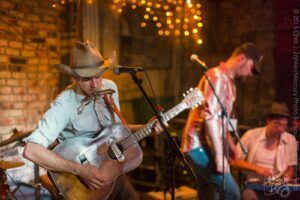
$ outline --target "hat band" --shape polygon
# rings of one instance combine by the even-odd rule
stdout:
[[[72,66],[72,68],[77,69],[83,69],[93,67],[97,67],[103,64],[104,62],[105,61],[101,61],[99,62],[94,64],[88,65],[76,66]]]

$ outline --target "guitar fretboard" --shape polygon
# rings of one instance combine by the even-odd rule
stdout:
[[[145,125],[144,127],[130,135],[130,136],[121,141],[120,143],[123,149],[124,150],[135,144],[152,133],[153,129],[152,129],[154,124],[156,121],[157,120],[153,120]],[[186,104],[183,102],[179,103],[179,104],[168,111],[166,113],[162,114],[162,118],[163,122],[167,122],[171,119],[178,115],[181,112],[187,108]]]

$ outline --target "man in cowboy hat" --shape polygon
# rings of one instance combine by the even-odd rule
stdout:
[[[198,189],[199,199],[213,199],[212,195],[216,198],[224,194],[225,199],[236,200],[240,200],[240,191],[230,172],[228,158],[223,152],[222,145],[228,142],[230,146],[229,150],[233,156],[236,150],[229,133],[226,137],[226,141],[222,141],[222,133],[228,134],[228,126],[227,122],[222,130],[222,111],[216,97],[204,76],[203,76],[198,85],[199,89],[203,92],[205,99],[204,107],[196,109],[190,111],[182,136],[182,141],[181,145],[182,151],[186,153],[191,162],[194,166],[199,178]],[[245,43],[234,49],[230,57],[225,62],[221,62],[217,67],[212,68],[207,71],[207,75],[211,82],[221,102],[227,111],[229,117],[232,112],[233,104],[236,98],[236,89],[234,79],[238,77],[247,77],[261,72],[259,65],[262,59],[262,55],[254,43]],[[223,177],[225,181],[223,185]]]
[[[60,70],[70,75],[75,79],[74,83],[61,93],[51,105],[51,108],[47,111],[39,122],[37,127],[25,141],[26,145],[24,152],[24,157],[51,171],[70,173],[77,176],[91,189],[100,190],[106,183],[107,179],[106,174],[101,174],[97,167],[90,165],[85,165],[70,161],[47,149],[57,138],[59,142],[75,137],[93,133],[96,134],[107,126],[112,124],[112,122],[121,122],[123,120],[121,115],[113,112],[107,101],[99,95],[102,91],[116,91],[111,95],[116,108],[120,109],[117,88],[114,82],[102,78],[104,72],[115,64],[115,54],[109,60],[104,60],[102,56],[94,45],[88,41],[84,42],[76,41],[72,48],[70,60],[70,66],[58,64],[56,67]],[[137,195],[125,176],[122,175],[118,178],[112,194],[111,199],[138,199]],[[163,131],[158,123],[154,123],[153,132],[158,133]],[[133,131],[137,130],[143,126],[139,125],[128,125],[129,129]],[[80,148],[75,146],[73,148]]]
[[[248,152],[248,156],[246,158],[238,144],[237,147],[239,154],[238,158],[236,160],[232,160],[231,165],[245,170],[246,178],[247,183],[260,182],[262,185],[265,178],[278,178],[282,179],[286,182],[293,178],[293,168],[296,164],[297,152],[296,141],[294,136],[286,132],[286,128],[290,117],[288,109],[286,104],[281,102],[274,102],[268,115],[267,116],[267,122],[266,126],[252,129],[247,131],[243,136],[241,140]],[[263,192],[254,191],[254,190],[246,188],[242,194],[242,199],[264,199],[264,195]]]

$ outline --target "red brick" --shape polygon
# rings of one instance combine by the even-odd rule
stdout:
[[[26,115],[33,115],[31,116],[39,114],[37,110],[35,109],[23,109],[23,114]]]
[[[14,125],[14,119],[11,117],[7,117],[5,118],[0,118],[0,126],[9,126]]]
[[[23,45],[21,42],[11,41],[9,43],[9,47],[16,48],[20,49],[21,47],[22,49]]]
[[[14,94],[10,95],[10,100],[13,102],[21,102],[22,100],[22,95],[20,94]]]
[[[13,103],[13,108],[16,109],[23,109],[27,107],[27,103],[25,102],[17,102]]]
[[[47,65],[49,63],[49,59],[47,58],[40,58],[39,60],[39,64],[43,65]]]
[[[47,9],[43,8],[33,8],[32,11],[32,13],[40,15],[45,15],[47,13]]]
[[[22,111],[23,110],[13,109],[8,111],[10,111],[10,116],[14,116],[12,117],[17,116],[22,116]]]
[[[1,16],[1,21],[7,24],[17,24],[17,19],[14,18],[9,16]]]
[[[23,69],[27,72],[31,72],[32,75],[32,72],[37,72],[38,67],[36,66],[25,66],[27,67]]]
[[[11,78],[11,72],[5,71],[0,71],[0,78]]]
[[[8,41],[3,39],[0,39],[0,46],[2,46],[7,47],[8,45]]]
[[[28,79],[36,79],[37,78],[37,74],[35,73],[28,73],[27,76]]]
[[[6,80],[4,79],[0,79],[0,86],[6,85]]]
[[[37,85],[37,80],[20,80],[20,85],[23,87],[33,87]]]
[[[55,23],[57,20],[57,18],[48,16],[44,16],[43,19],[44,22],[53,23]]]
[[[46,29],[47,24],[45,23],[38,22],[34,22],[33,25],[34,28],[41,29]]]
[[[47,29],[45,30],[54,31],[59,31],[60,29],[60,28],[59,24],[47,24],[45,28]]]
[[[25,4],[31,7],[38,7],[39,6],[39,2],[41,1],[31,0],[27,0],[23,2],[25,3]]]
[[[18,20],[18,25],[23,28],[27,28],[31,27],[32,23],[29,22],[24,20]]]
[[[27,18],[28,22],[29,21],[35,22],[40,21],[40,17],[38,15],[32,14],[28,14],[26,18]]]
[[[0,95],[0,102],[10,102],[10,100],[11,100],[9,95]],[[1,115],[0,114],[0,116],[1,116]]]
[[[27,60],[27,63],[30,65],[35,65],[39,63],[39,59],[35,58],[31,58]]]
[[[13,90],[13,94],[24,94],[26,90],[26,88],[24,87],[14,87]]]
[[[47,94],[39,94],[38,97],[39,100],[43,101],[48,99],[47,96]]]
[[[19,86],[20,85],[20,81],[18,80],[8,79],[7,81],[7,85],[10,86]]]
[[[36,96],[37,95],[29,94],[27,95],[23,95],[23,99],[22,97],[23,101],[27,102],[25,101],[35,101],[37,99]]]
[[[20,117],[15,117],[15,119],[14,120],[16,124],[24,124],[28,122],[28,118],[26,117],[22,117],[24,116]]]
[[[13,107],[13,102],[1,102],[0,104],[0,108],[3,109],[12,109]]]
[[[36,52],[39,58],[43,57],[47,57],[48,55],[47,51],[39,50]]]
[[[39,66],[38,68],[39,72],[48,72],[49,70],[49,66]]]
[[[17,9],[22,12],[25,13],[30,13],[31,11],[31,7],[23,4],[18,4]]]
[[[13,126],[0,126],[0,133],[11,133],[12,127]],[[1,116],[1,115],[0,114],[0,116]]]
[[[35,50],[37,46],[37,44],[29,43],[31,44],[25,44],[24,49],[33,50]]]
[[[5,49],[7,48],[1,47],[0,48],[0,54],[5,54]]]
[[[12,91],[12,87],[7,86],[5,87],[0,87],[0,94],[10,94]]]
[[[13,74],[12,72],[12,77],[16,79],[25,79],[26,77],[26,73],[22,72],[14,72]]]
[[[28,88],[28,93],[31,94],[37,94],[41,93],[41,88],[39,87],[32,87]]]
[[[10,15],[16,17],[14,18],[24,19],[24,13],[14,10],[10,10]]]
[[[35,57],[36,56],[35,51],[28,50],[24,50],[21,52],[21,56],[26,57]]]
[[[46,12],[49,16],[60,17],[60,13],[61,15],[60,11],[59,11],[55,9],[47,9]]]
[[[19,4],[23,3],[24,0],[9,0],[17,4]]]
[[[0,63],[6,63],[10,60],[8,60],[8,56],[4,55],[0,55]]]
[[[14,3],[13,3],[6,1],[1,0],[0,2],[0,6],[3,8],[11,9],[15,9],[16,8],[16,4]]]
[[[20,54],[20,50],[16,49],[8,48],[6,50],[6,54],[12,56],[19,56]]]

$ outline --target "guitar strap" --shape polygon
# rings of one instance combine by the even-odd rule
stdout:
[[[111,95],[107,94],[103,95],[103,97],[106,103],[109,107],[111,111],[112,115],[113,121],[116,122],[114,115],[115,112],[116,114],[120,119],[124,125],[128,126],[128,123],[127,122],[121,113],[118,108],[115,104],[113,99]]]

